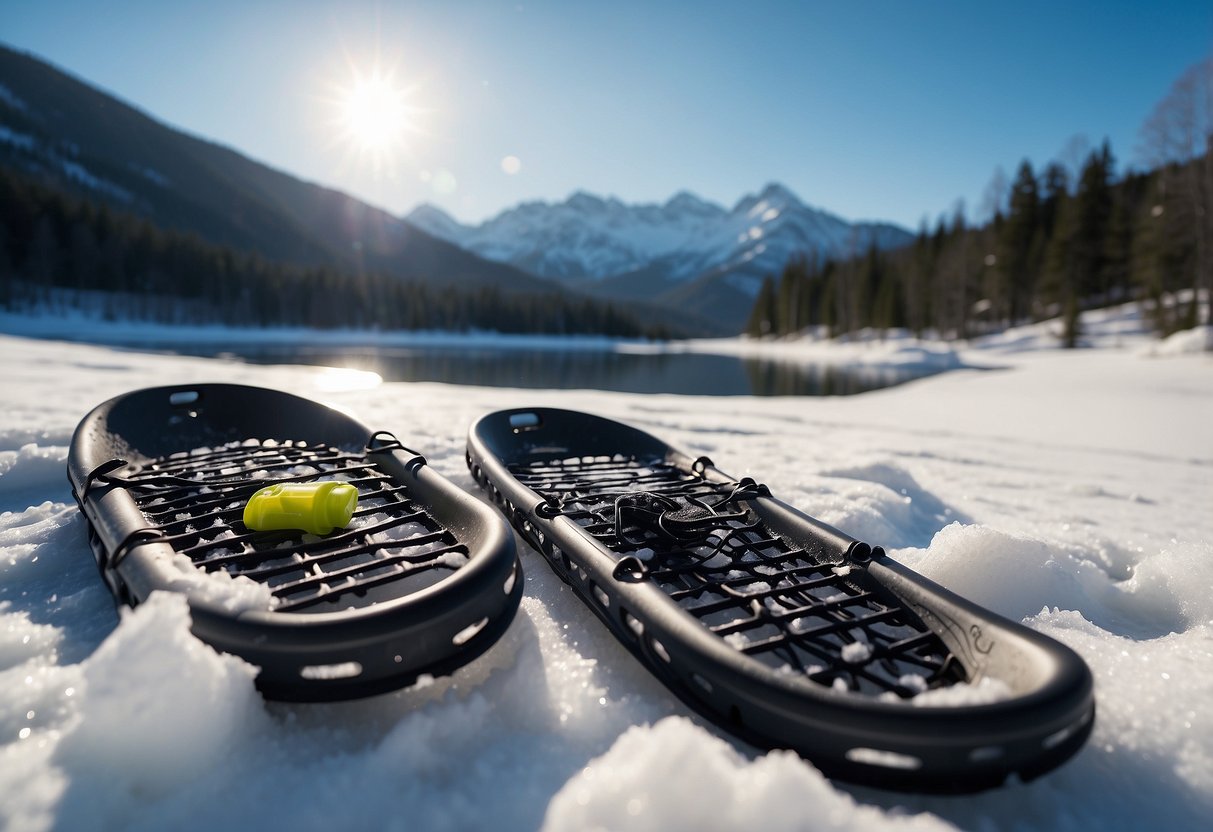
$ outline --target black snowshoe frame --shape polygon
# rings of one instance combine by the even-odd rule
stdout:
[[[754,480],[728,477],[705,458],[693,459],[640,430],[613,421],[573,411],[539,408],[502,411],[482,417],[469,431],[467,461],[474,477],[518,531],[644,665],[691,707],[721,727],[759,746],[793,748],[831,776],[888,788],[961,792],[997,786],[1012,772],[1028,780],[1064,762],[1082,746],[1094,723],[1092,675],[1077,653],[1051,639],[983,609],[903,567],[884,553],[786,505]],[[916,697],[988,677],[1006,686],[1006,697],[983,704],[916,704]]]
[[[259,665],[258,687],[269,698],[292,700],[349,699],[411,685],[420,674],[444,675],[481,654],[505,632],[520,602],[523,583],[511,533],[497,515],[432,470],[423,457],[384,432],[374,433],[348,416],[309,400],[276,391],[235,385],[192,385],[138,390],[102,404],[84,418],[74,436],[67,470],[74,495],[88,523],[89,540],[103,577],[118,602],[135,606],[157,590],[182,590],[174,555],[185,555],[198,570],[245,577],[263,585],[273,599],[273,608],[232,610],[222,602],[222,589],[187,587],[194,633],[215,647]],[[321,537],[297,531],[250,531],[242,524],[243,505],[254,492],[268,484],[322,480],[346,480],[359,490],[359,507],[349,527]]]

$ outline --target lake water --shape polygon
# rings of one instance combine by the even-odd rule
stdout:
[[[853,369],[822,365],[802,365],[751,358],[691,353],[641,353],[583,349],[567,350],[522,348],[394,347],[322,347],[251,344],[189,347],[175,344],[159,346],[166,351],[211,357],[223,356],[260,364],[295,363],[373,371],[387,381],[427,381],[481,386],[538,389],[591,389],[635,393],[667,393],[701,395],[805,396],[854,394],[894,385],[933,373],[919,369]]]

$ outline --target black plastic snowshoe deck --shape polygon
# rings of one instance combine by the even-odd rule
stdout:
[[[705,458],[694,460],[643,432],[599,417],[551,408],[495,412],[481,419],[469,433],[468,462],[474,476],[516,528],[643,663],[687,703],[719,725],[759,746],[793,748],[832,776],[890,788],[968,792],[996,785],[1012,772],[1029,779],[1063,762],[1080,748],[1094,723],[1092,676],[1080,658],[1065,646],[961,599],[869,547],[773,498],[762,484],[723,475]],[[987,703],[950,705],[940,700],[949,688],[986,679]]]
[[[432,471],[423,458],[386,433],[374,434],[351,418],[310,401],[274,391],[226,384],[142,390],[102,404],[83,420],[74,438],[68,470],[74,493],[89,523],[90,544],[115,599],[135,606],[158,588],[184,592],[190,600],[194,633],[220,649],[242,656],[261,668],[257,684],[268,697],[283,699],[336,699],[368,695],[410,684],[421,674],[447,674],[487,649],[505,630],[518,606],[522,587],[511,535],[497,516]],[[321,537],[297,531],[249,531],[241,521],[246,500],[268,484],[323,480],[347,481],[359,490],[359,505],[350,525]],[[220,576],[197,580],[208,572],[251,582],[238,604],[237,588]]]

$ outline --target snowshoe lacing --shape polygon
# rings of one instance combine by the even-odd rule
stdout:
[[[704,477],[708,461],[696,461],[689,471],[663,461],[603,456],[538,461],[510,466],[512,475],[544,499],[534,509],[539,518],[566,517],[617,557],[612,577],[623,583],[651,581],[704,626],[740,651],[781,672],[798,673],[831,687],[870,694],[893,693],[902,698],[964,679],[964,672],[940,639],[908,607],[868,576],[863,558],[842,555],[813,540],[793,541],[774,533],[754,510],[753,500],[771,495],[766,487],[749,478],[719,484]],[[550,540],[544,540],[544,552],[560,570],[566,555]]]
[[[641,491],[622,494],[615,499],[615,534],[621,541],[632,542],[627,535],[627,525],[642,526],[672,540],[684,543],[702,541],[714,530],[729,522],[744,520],[747,510],[738,503],[760,496],[769,496],[769,489],[747,477],[733,484],[728,493],[715,502],[710,502],[707,497],[677,495],[670,497],[654,491]]]
[[[326,612],[420,591],[434,584],[469,562],[469,547],[411,496],[408,488],[377,469],[375,456],[400,449],[413,455],[406,467],[411,471],[426,460],[385,432],[378,432],[359,452],[289,441],[248,442],[135,462],[115,458],[99,465],[86,477],[77,496],[80,504],[100,489],[122,489],[128,492],[150,524],[129,534],[113,551],[98,555],[102,573],[114,570],[137,546],[162,542],[192,560],[198,569],[246,577],[266,585],[276,600],[277,612]],[[320,480],[337,479],[357,487],[360,504],[349,527],[319,537],[296,530],[251,531],[242,524],[243,504],[258,490],[269,485]]]

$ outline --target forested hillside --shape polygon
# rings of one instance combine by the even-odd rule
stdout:
[[[747,331],[750,335],[787,334],[818,325],[834,336],[862,329],[905,328],[921,336],[929,332],[945,338],[966,338],[1026,321],[1062,315],[1065,342],[1073,347],[1081,333],[1080,310],[1138,298],[1146,301],[1162,334],[1201,324],[1200,298],[1213,287],[1213,119],[1207,96],[1213,89],[1213,61],[1204,61],[1182,77],[1144,126],[1142,142],[1153,168],[1118,175],[1115,156],[1108,142],[1088,153],[1076,172],[1055,161],[1038,171],[1025,159],[1006,192],[996,180],[992,190],[993,218],[971,227],[962,207],[930,228],[923,224],[912,246],[885,252],[872,249],[854,258],[813,262],[800,259],[789,262],[779,276],[766,280],[748,320]],[[1163,301],[1187,288],[1182,304]]]
[[[114,96],[31,55],[0,46],[0,167],[36,178],[41,183],[143,218],[163,230],[195,235],[213,245],[257,253],[273,261],[333,269],[342,273],[366,271],[415,282],[429,282],[436,290],[495,288],[534,294],[555,290],[555,285],[504,264],[488,261],[432,236],[393,215],[342,192],[305,181],[218,144],[188,134],[163,123]]]
[[[1153,302],[1158,330],[1165,334],[1197,324],[1196,293],[1183,305],[1162,304],[1163,295],[1197,286],[1208,263],[1207,243],[1199,232],[1197,208],[1182,185],[1208,163],[1175,164],[1147,173],[1130,173],[1115,181],[1114,157],[1107,143],[1089,155],[1075,183],[1064,167],[1055,162],[1037,174],[1025,160],[1010,189],[1009,206],[985,225],[970,227],[961,211],[919,232],[913,245],[886,253],[872,249],[857,259],[811,263],[802,259],[789,262],[778,279],[766,281],[746,326],[750,335],[787,334],[820,324],[832,336],[867,328],[906,328],[921,336],[931,331],[947,338],[965,338],[1029,320],[1063,315],[1066,341],[1072,345],[1079,335],[1079,310],[1139,297]]]
[[[587,333],[631,337],[665,337],[664,326],[643,323],[611,304],[565,293],[506,292],[494,287],[448,288],[371,272],[345,273],[330,267],[291,265],[208,243],[195,235],[163,230],[133,215],[44,186],[26,175],[0,170],[0,306],[17,311],[51,307],[99,313],[109,319],[266,326],[281,325],[393,329],[484,330],[511,333]]]

